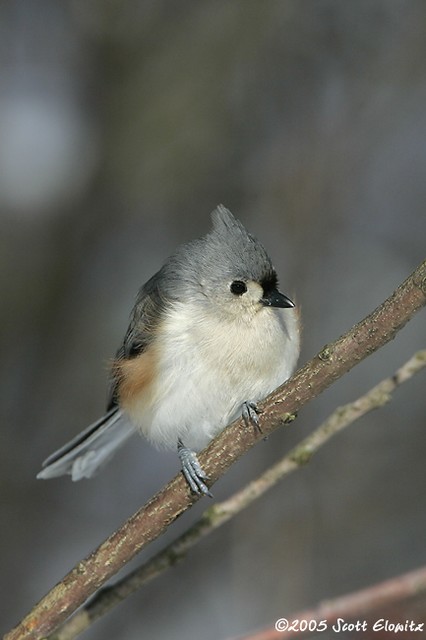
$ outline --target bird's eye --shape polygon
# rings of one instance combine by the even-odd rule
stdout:
[[[236,280],[231,283],[230,288],[231,292],[236,295],[241,295],[247,291],[247,287],[245,283],[242,281]]]

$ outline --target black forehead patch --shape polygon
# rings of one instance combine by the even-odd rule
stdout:
[[[272,270],[270,271],[261,279],[260,283],[262,287],[265,294],[266,294],[277,288],[278,284],[278,280],[276,272]]]

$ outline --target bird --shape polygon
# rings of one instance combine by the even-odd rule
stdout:
[[[183,474],[193,494],[211,496],[207,477],[198,460],[197,453],[231,422],[240,417],[259,428],[259,412],[257,403],[290,377],[296,366],[300,349],[300,325],[299,310],[290,298],[279,291],[277,273],[264,247],[227,208],[220,204],[211,214],[212,228],[205,236],[182,245],[166,260],[161,269],[140,288],[131,312],[128,329],[112,363],[106,414],[45,460],[37,478],[46,479],[69,474],[74,481],[93,476],[137,430],[158,448],[177,448]]]

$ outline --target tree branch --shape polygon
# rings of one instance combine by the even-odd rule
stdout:
[[[371,314],[335,342],[327,346],[288,381],[269,396],[260,406],[263,412],[261,422],[262,434],[246,428],[242,420],[236,421],[219,434],[199,456],[200,463],[211,479],[211,485],[242,455],[260,439],[273,431],[310,400],[317,396],[331,384],[363,359],[391,340],[396,334],[426,302],[426,260],[396,290],[390,297]],[[147,544],[158,537],[165,529],[197,500],[189,491],[181,473],[170,482],[85,559],[78,563],[33,609],[18,625],[5,636],[3,640],[40,640],[55,629],[107,580],[117,572]]]
[[[277,463],[230,498],[215,505],[204,512],[200,519],[177,539],[145,563],[111,586],[102,588],[95,597],[66,622],[49,640],[71,640],[88,628],[97,620],[138,590],[145,584],[163,573],[185,557],[189,550],[213,531],[223,525],[275,485],[287,475],[301,466],[331,438],[343,429],[371,411],[381,407],[392,399],[392,392],[400,385],[407,381],[426,366],[426,350],[422,350],[413,355],[394,375],[385,379],[357,400],[337,409],[314,431]]]

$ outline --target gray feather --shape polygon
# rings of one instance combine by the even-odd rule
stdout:
[[[71,475],[73,481],[91,477],[102,467],[106,464],[115,453],[135,432],[133,427],[120,410],[113,410],[91,425],[74,439],[47,458],[43,464],[43,468],[36,477],[40,479],[48,479],[64,475]]]

